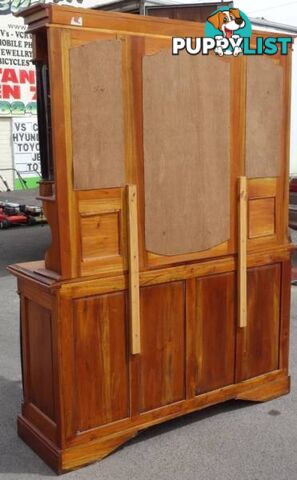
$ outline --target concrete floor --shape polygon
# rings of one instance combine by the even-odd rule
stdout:
[[[50,230],[48,225],[39,225],[29,226],[26,225],[22,226],[18,226],[0,231],[0,277],[7,275],[6,266],[11,264],[39,260],[44,258],[44,254],[51,241],[51,237]]]
[[[273,401],[262,404],[250,404],[242,402],[230,402],[204,410],[147,430],[110,456],[102,461],[66,475],[65,479],[136,480],[297,480],[297,474],[297,368],[297,287],[292,287],[292,335],[291,362],[292,390],[291,394]],[[54,473],[17,437],[15,419],[19,410],[22,395],[19,353],[19,308],[15,280],[4,272],[3,261],[0,270],[1,307],[0,314],[0,479],[24,480],[54,477]],[[22,261],[42,258],[42,250],[48,243],[48,232],[45,227],[32,227],[14,230],[15,240],[21,249],[27,250],[26,258],[19,258],[18,248],[12,252],[12,230],[0,234],[0,246],[11,261]],[[35,241],[39,246],[37,251],[34,247]]]
[[[39,187],[34,189],[21,190],[17,190],[6,192],[0,192],[0,201],[7,202],[30,205],[36,205],[40,206],[42,205],[41,201],[37,200],[36,198],[39,194]]]

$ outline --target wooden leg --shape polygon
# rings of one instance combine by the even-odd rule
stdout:
[[[257,387],[238,394],[236,397],[237,400],[243,400],[255,402],[264,402],[278,397],[286,394],[290,392],[290,377],[285,376],[285,377],[276,380],[268,383],[257,386]]]

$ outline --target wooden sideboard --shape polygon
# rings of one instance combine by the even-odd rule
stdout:
[[[53,238],[44,261],[10,266],[10,271],[17,276],[21,305],[21,338],[24,399],[18,421],[18,434],[57,472],[64,472],[100,459],[149,426],[232,398],[261,402],[289,392],[288,359],[291,245],[288,236],[288,170],[291,55],[231,57],[171,55],[171,36],[203,36],[203,24],[47,5],[34,7],[22,13],[32,35],[38,85],[38,107],[43,179],[39,189]]]

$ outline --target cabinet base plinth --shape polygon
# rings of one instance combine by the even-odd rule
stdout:
[[[62,454],[61,461],[61,472],[66,472],[102,459],[107,456],[122,445],[134,437],[137,433],[137,431],[122,432],[97,440],[66,449]]]
[[[57,474],[61,474],[89,464],[102,459],[108,455],[135,436],[138,432],[123,432],[97,440],[63,450],[59,449],[45,438],[31,423],[26,420],[23,416],[19,415],[17,420],[18,430],[18,434],[45,462],[48,466],[54,470]]]
[[[283,377],[277,380],[261,385],[257,386],[257,387],[247,391],[241,393],[237,395],[236,400],[242,400],[254,402],[263,402],[271,400],[278,397],[290,393],[290,377]]]
[[[21,415],[18,415],[17,420],[17,426],[18,434],[22,440],[32,448],[45,462],[49,466],[57,473],[62,473],[60,466],[61,462],[61,450],[58,448],[44,436],[43,436],[39,430],[34,427],[34,425]]]
[[[22,415],[18,415],[18,434],[56,473],[60,474],[89,464],[102,459],[135,436],[140,431],[153,425],[216,404],[232,399],[259,402],[268,401],[290,392],[290,378],[279,371],[277,371],[233,385],[206,394],[196,398],[185,402],[183,406],[174,412],[161,410],[154,417],[150,416],[137,419],[129,425],[122,431],[87,441],[60,449],[43,435],[35,426]]]

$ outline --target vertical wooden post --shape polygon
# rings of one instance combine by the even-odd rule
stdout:
[[[239,177],[239,194],[238,223],[239,227],[238,236],[238,311],[239,327],[244,328],[247,326],[247,178],[244,176]]]
[[[138,240],[137,206],[137,192],[136,185],[128,185],[127,189],[128,203],[128,255],[129,277],[129,305],[130,327],[131,353],[134,354],[139,354],[141,350],[140,339],[140,312],[139,289],[139,263]]]

